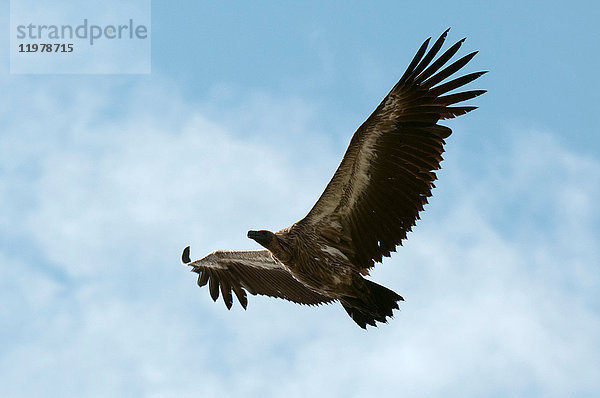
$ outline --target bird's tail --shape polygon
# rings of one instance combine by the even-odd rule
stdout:
[[[393,317],[393,309],[399,309],[397,302],[405,300],[402,297],[393,291],[385,287],[363,278],[366,285],[367,290],[362,298],[350,297],[346,296],[340,299],[342,305],[348,314],[361,328],[366,329],[366,324],[376,327],[376,321],[386,323],[387,321],[386,317]]]

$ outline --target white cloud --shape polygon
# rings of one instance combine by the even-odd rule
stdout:
[[[217,248],[254,247],[244,233],[254,227],[280,228],[304,215],[332,173],[341,149],[330,140],[309,131],[316,122],[317,110],[298,99],[274,99],[265,94],[251,97],[229,110],[229,120],[206,104],[187,104],[166,82],[136,86],[126,96],[115,86],[55,90],[56,86],[37,87],[29,98],[13,103],[14,115],[6,121],[7,138],[0,157],[2,207],[10,211],[0,215],[2,241],[15,244],[0,246],[0,296],[3,302],[0,371],[2,396],[240,396],[373,395],[444,396],[528,395],[561,396],[598,392],[600,318],[598,314],[598,210],[594,204],[599,192],[600,163],[565,150],[553,134],[523,131],[514,135],[509,151],[501,155],[490,153],[485,167],[477,171],[461,169],[461,158],[449,156],[440,177],[444,182],[405,247],[375,271],[373,278],[401,293],[408,300],[390,324],[365,332],[356,327],[339,306],[308,308],[252,296],[248,311],[212,303],[206,290],[195,287],[194,276],[177,264],[181,248],[191,243],[194,257]],[[292,120],[290,130],[281,129],[284,120]],[[464,148],[452,147],[464,157],[470,156]]]

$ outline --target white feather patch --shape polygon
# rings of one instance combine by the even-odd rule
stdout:
[[[321,247],[321,251],[323,251],[331,255],[332,256],[339,257],[345,260],[348,260],[348,258],[338,249],[334,247],[328,246],[323,246],[325,247]]]

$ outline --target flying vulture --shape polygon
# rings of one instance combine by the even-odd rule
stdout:
[[[304,218],[290,226],[274,233],[266,230],[250,231],[246,234],[266,250],[238,251],[215,251],[196,261],[191,261],[189,246],[184,249],[181,260],[199,274],[198,286],[208,285],[211,297],[216,302],[220,293],[228,309],[233,305],[233,292],[244,309],[247,305],[247,293],[282,298],[299,304],[314,305],[339,301],[353,321],[363,328],[367,325],[376,326],[376,322],[386,322],[403,298],[395,292],[364,277],[375,264],[395,251],[415,224],[434,187],[435,173],[440,167],[445,140],[451,133],[450,128],[437,124],[439,120],[453,118],[474,110],[475,106],[455,105],[483,94],[486,90],[474,90],[449,93],[482,76],[486,71],[472,73],[441,83],[469,63],[476,53],[471,53],[445,66],[457,52],[465,39],[460,40],[436,58],[446,38],[447,30],[428,48],[431,37],[423,43],[399,81],[369,117],[355,132],[339,166],[317,202]]]

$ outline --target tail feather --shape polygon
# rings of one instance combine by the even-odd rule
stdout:
[[[393,317],[393,309],[399,309],[397,302],[405,300],[402,297],[393,291],[385,287],[371,281],[364,279],[369,292],[366,297],[359,298],[346,296],[340,299],[342,305],[348,314],[361,328],[366,329],[366,325],[370,325],[376,327],[376,322],[388,323],[386,317]]]

